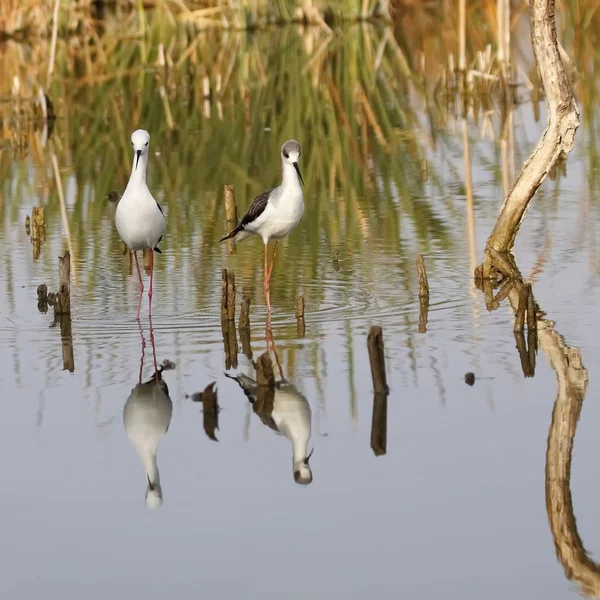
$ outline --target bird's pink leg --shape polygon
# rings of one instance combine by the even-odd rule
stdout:
[[[148,295],[149,299],[149,315],[151,315],[151,307],[153,291],[153,281],[154,259],[154,252],[155,251],[151,250],[150,259],[150,283]]]
[[[277,253],[277,251],[279,242],[278,239],[275,243],[274,247],[272,260],[270,268],[268,272],[268,279],[270,283],[270,281],[271,277],[274,266],[275,260]]]
[[[138,305],[137,315],[137,319],[139,320],[141,305],[142,296],[144,289],[144,287],[140,269],[137,253],[137,251],[134,251],[134,255],[140,284],[140,293]]]
[[[156,354],[154,335],[153,327],[152,322],[151,315],[149,315],[150,333],[150,338],[153,355],[154,368],[154,372],[155,380],[158,381],[159,372],[158,370]]]
[[[265,296],[267,307],[267,313],[269,314],[271,313],[270,298],[270,289],[268,275],[268,246],[266,243],[264,246],[264,288]]]
[[[142,350],[140,364],[139,377],[139,381],[140,385],[142,383],[143,367],[145,352],[146,343],[140,321],[138,318],[138,322],[142,343]]]

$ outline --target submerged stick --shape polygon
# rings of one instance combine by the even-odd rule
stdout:
[[[372,423],[371,428],[371,447],[376,457],[377,456],[385,455],[387,451],[387,394],[383,393],[375,393],[373,403]]]
[[[369,332],[367,341],[373,385],[375,393],[381,393],[385,394],[389,392],[386,376],[383,337],[382,329],[378,326],[372,326]]]

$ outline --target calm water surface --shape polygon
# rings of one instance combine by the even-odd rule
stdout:
[[[293,481],[291,443],[263,424],[236,383],[225,377],[225,353],[219,313],[221,268],[234,268],[239,292],[251,298],[251,346],[255,358],[266,349],[261,241],[246,240],[232,257],[217,241],[225,230],[222,184],[235,182],[241,211],[260,190],[278,184],[278,147],[285,138],[304,136],[283,126],[260,134],[270,148],[250,164],[226,147],[210,182],[204,186],[196,168],[208,158],[206,151],[183,156],[167,139],[151,130],[150,184],[167,212],[168,229],[157,264],[152,322],[158,362],[169,358],[177,367],[164,373],[173,405],[172,420],[157,452],[164,502],[158,511],[145,509],[145,471],[123,427],[123,407],[138,378],[145,338],[144,380],[153,374],[147,306],[142,309],[142,333],[135,319],[138,285],[114,228],[114,207],[103,198],[109,189],[123,189],[129,157],[123,153],[123,169],[103,187],[78,179],[79,165],[104,160],[81,145],[77,157],[58,155],[70,234],[62,222],[50,159],[17,158],[2,182],[0,345],[2,398],[0,405],[0,454],[2,461],[0,587],[7,599],[35,598],[43,594],[72,598],[196,596],[283,598],[364,598],[375,593],[384,598],[576,597],[577,591],[558,561],[546,506],[546,452],[558,377],[540,348],[534,378],[523,377],[508,302],[489,314],[482,293],[474,289],[471,276],[503,198],[499,142],[481,137],[478,126],[469,125],[475,195],[475,247],[469,245],[461,125],[444,129],[444,141],[427,152],[432,178],[399,191],[385,184],[354,194],[313,184],[318,166],[311,158],[308,140],[301,160],[306,184],[306,218],[283,245],[274,271],[272,331],[285,376],[306,396],[312,410],[313,484],[301,487]],[[600,368],[598,204],[590,191],[589,161],[582,141],[569,160],[567,175],[546,183],[530,209],[514,252],[525,277],[533,275],[535,298],[569,346],[578,348],[589,379],[574,447],[571,486],[577,529],[588,552],[600,548],[597,508],[600,451],[598,389],[594,376]],[[70,244],[73,256],[72,313],[74,372],[64,370],[60,330],[36,306],[36,288],[41,282],[57,288],[57,258]],[[376,456],[370,447],[373,394],[365,341],[370,325],[383,326],[389,385],[386,455]],[[215,380],[221,409],[216,443],[204,434],[202,407],[187,397]],[[540,131],[527,104],[515,111],[517,169]],[[431,301],[426,334],[418,334],[419,303],[415,256],[423,251],[429,272]],[[33,205],[46,205],[47,238],[36,261],[23,224]],[[298,292],[306,299],[306,337],[298,337],[294,311]],[[380,156],[375,168],[387,172],[400,168],[401,155]],[[238,372],[253,374],[251,363],[240,351]],[[59,119],[53,137],[65,139],[64,121]],[[463,382],[468,370],[477,376],[473,388]],[[177,178],[163,166],[177,163]],[[333,251],[339,250],[339,270],[334,268]],[[208,127],[189,135],[211,135]]]

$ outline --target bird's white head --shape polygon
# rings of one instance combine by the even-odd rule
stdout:
[[[131,141],[135,154],[135,167],[137,170],[138,163],[141,156],[145,156],[148,152],[150,136],[148,132],[142,129],[138,129],[132,133],[131,137]]]
[[[299,143],[295,140],[292,139],[285,142],[282,147],[281,152],[282,159],[284,164],[288,164],[293,166],[298,174],[300,181],[304,184],[300,171],[298,164],[299,159],[301,154],[301,147]]]
[[[148,486],[146,490],[145,500],[146,508],[152,510],[160,507],[163,502],[162,491],[160,483],[152,483],[148,477]]]
[[[310,458],[312,455],[312,450],[306,458],[300,461],[295,461],[294,466],[294,479],[297,484],[303,485],[307,485],[313,482],[313,477],[311,469],[309,463]]]

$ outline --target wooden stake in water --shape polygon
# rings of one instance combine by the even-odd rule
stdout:
[[[251,302],[249,297],[248,299],[247,297],[242,300],[240,316],[238,326],[238,330],[245,330],[250,329],[249,312]]]
[[[221,322],[224,347],[225,357],[225,366],[226,370],[233,368],[237,368],[238,364],[238,350],[236,328],[233,320],[223,319]]]
[[[297,319],[297,328],[298,336],[302,339],[305,335],[305,322],[304,318],[305,306],[303,295],[299,295],[297,299],[296,317]]]
[[[429,287],[425,264],[423,256],[420,252],[417,256],[417,267],[419,282],[419,296],[429,296]]]
[[[233,185],[224,185],[224,193],[225,207],[228,231],[233,230],[238,224],[238,214],[235,196],[235,190]],[[228,253],[231,255],[235,255],[237,251],[232,239],[227,240]]]
[[[235,320],[235,299],[236,295],[235,276],[234,272],[223,268],[222,275],[222,289],[221,312],[221,320]]]
[[[60,316],[61,342],[62,347],[63,367],[66,370],[73,373],[75,369],[74,361],[74,357],[72,333],[72,325],[70,313],[67,313]]]
[[[387,450],[387,394],[383,393],[374,393],[371,434],[371,447],[376,457],[377,456],[385,455]]]
[[[64,315],[66,314],[70,314],[70,276],[71,268],[70,255],[69,251],[66,251],[63,257],[59,257],[59,281],[58,306],[58,314]]]
[[[383,335],[381,327],[377,326],[372,326],[369,332],[367,341],[374,391],[377,393],[387,394],[389,390],[386,377],[384,350]]]
[[[420,303],[418,333],[426,333],[427,329],[429,302],[429,285],[423,255],[419,253],[417,256],[417,267],[419,282],[419,299]]]

